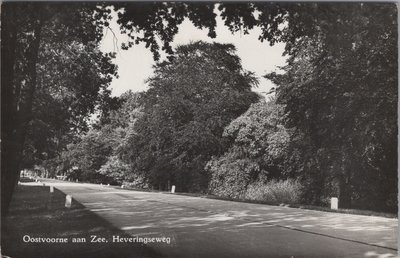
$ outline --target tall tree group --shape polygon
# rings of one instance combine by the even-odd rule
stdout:
[[[70,138],[71,128],[77,131],[85,129],[87,116],[102,102],[107,101],[111,92],[107,88],[112,79],[116,74],[116,67],[111,62],[111,56],[101,53],[98,48],[98,44],[102,37],[102,32],[93,13],[94,4],[36,3],[25,3],[8,3],[2,4],[1,80],[2,88],[1,110],[2,114],[2,154],[1,183],[2,213],[6,212],[11,195],[19,175],[19,171],[30,163],[36,163],[53,158],[60,152],[60,147]]]
[[[166,189],[169,182],[178,185],[185,191],[203,191],[226,184],[221,177],[238,172],[233,177],[245,178],[242,188],[251,183],[251,178],[299,178],[304,186],[303,202],[322,204],[328,196],[337,195],[343,207],[356,207],[392,210],[397,208],[397,108],[398,90],[397,9],[394,3],[273,3],[269,2],[241,3],[186,3],[182,2],[118,3],[112,5],[118,14],[119,28],[131,38],[123,48],[144,42],[158,60],[162,51],[169,55],[168,61],[156,63],[148,92],[133,96],[128,94],[119,100],[111,98],[108,86],[117,71],[112,62],[113,54],[101,53],[98,48],[102,33],[111,18],[109,4],[89,3],[9,3],[2,4],[2,178],[2,212],[6,211],[20,169],[38,164],[65,169],[80,161],[81,173],[97,174],[98,178],[136,179],[145,185]],[[250,90],[256,83],[254,76],[242,69],[233,45],[198,42],[172,49],[170,45],[184,20],[189,19],[197,28],[206,28],[210,37],[216,37],[216,7],[226,25],[232,32],[242,31],[246,33],[256,26],[262,29],[258,39],[271,43],[284,42],[287,61],[283,74],[268,73],[265,77],[276,83],[276,100],[268,104],[255,104],[244,114],[251,104],[258,101],[258,96]],[[100,122],[86,134],[88,118],[96,109],[102,114]],[[85,148],[91,148],[91,155],[85,163],[78,158]],[[123,117],[117,113],[126,112],[133,116]],[[106,135],[115,135],[110,138],[102,138]]]
[[[321,14],[311,13],[317,22],[308,33],[289,45],[291,53],[283,75],[270,74],[266,76],[278,85],[277,92],[278,102],[286,105],[287,126],[297,128],[293,147],[299,149],[303,160],[302,175],[307,185],[307,199],[319,204],[322,196],[337,195],[340,199],[342,207],[357,207],[385,209],[392,209],[396,206],[397,192],[397,104],[398,95],[397,84],[398,79],[397,48],[397,11],[391,4],[364,4],[358,3],[342,5],[333,4],[321,5],[316,9]]]
[[[171,61],[164,62],[154,66],[154,76],[149,79],[149,89],[145,92],[142,100],[144,116],[137,121],[137,134],[133,136],[128,150],[133,158],[135,173],[146,174],[153,186],[166,190],[169,181],[185,191],[200,191],[206,189],[208,180],[204,170],[205,164],[211,156],[223,153],[227,146],[221,136],[224,128],[232,119],[240,115],[259,97],[250,88],[257,82],[251,73],[243,71],[233,45],[213,44],[199,42],[190,44],[178,47]]]

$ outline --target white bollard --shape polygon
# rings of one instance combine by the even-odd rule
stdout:
[[[337,210],[338,208],[338,198],[334,197],[332,197],[331,200],[331,209]]]
[[[109,186],[110,186],[110,184],[106,185]]]
[[[72,196],[70,195],[66,195],[66,199],[65,206],[67,208],[71,208],[72,204]]]
[[[172,185],[171,189],[171,193],[175,193],[175,187],[176,189],[175,185]]]
[[[77,178],[76,181],[77,182],[79,182]]]
[[[124,185],[121,185],[121,188],[124,188]]]
[[[52,186],[50,186],[50,193],[54,193],[54,187]]]

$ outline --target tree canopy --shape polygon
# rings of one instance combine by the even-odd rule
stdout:
[[[2,40],[1,45],[2,57],[1,61],[2,77],[2,188],[2,212],[6,212],[13,188],[16,184],[20,169],[33,164],[28,159],[37,161],[54,158],[64,144],[63,139],[73,129],[80,131],[85,128],[87,118],[96,107],[108,101],[110,92],[107,88],[112,79],[116,74],[116,67],[110,61],[112,56],[101,53],[98,49],[98,44],[102,36],[102,28],[97,25],[94,13],[97,7],[93,4],[77,3],[21,3],[16,2],[2,4]],[[55,112],[49,114],[50,109]]]
[[[258,82],[251,73],[243,71],[233,45],[213,44],[201,42],[195,42],[190,44],[178,47],[171,61],[166,61],[155,66],[154,76],[149,79],[149,90],[144,93],[143,99],[144,115],[137,121],[137,135],[134,135],[129,146],[130,157],[137,174],[146,174],[151,186],[166,189],[168,181],[187,191],[203,190],[207,185],[207,178],[204,172],[205,162],[213,155],[224,152],[225,144],[221,137],[225,125],[245,111],[251,103],[257,100],[257,95],[251,91],[251,87]]]
[[[283,75],[271,74],[266,76],[277,84],[278,102],[286,104],[287,126],[296,127],[298,148],[302,154],[303,165],[303,175],[309,183],[309,198],[318,203],[322,196],[338,195],[344,207],[360,206],[379,205],[383,210],[392,207],[395,202],[397,165],[397,100],[398,96],[397,85],[397,37],[396,10],[392,5],[359,4],[322,6],[318,9],[325,10],[326,15],[317,17],[320,25],[313,35],[304,36],[290,46],[297,50],[291,54]]]
[[[225,128],[223,136],[231,142],[230,147],[223,155],[214,157],[207,163],[206,168],[211,175],[209,189],[212,193],[228,197],[239,198],[243,198],[249,184],[257,182],[263,183],[273,179],[286,179],[294,175],[291,172],[290,167],[286,166],[288,157],[287,153],[290,137],[290,132],[283,125],[283,106],[275,104],[275,99],[267,102],[264,99],[259,102],[254,104],[242,115],[234,120]]]
[[[108,113],[107,117],[102,117],[97,124],[93,124],[89,131],[81,135],[82,136],[68,145],[66,149],[62,152],[60,160],[62,172],[70,178],[85,181],[108,183],[121,183],[124,179],[128,180],[132,178],[130,175],[130,167],[125,162],[121,160],[122,150],[127,144],[129,137],[135,133],[135,122],[142,116],[141,107],[138,101],[140,94],[128,91],[119,97],[119,101],[120,107]]]

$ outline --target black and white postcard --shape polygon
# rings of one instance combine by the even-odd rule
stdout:
[[[2,1],[1,9],[1,257],[24,258],[69,258],[180,257],[184,258],[281,257],[355,257],[378,258],[397,257],[398,247],[398,7],[396,2],[300,2],[125,1]]]

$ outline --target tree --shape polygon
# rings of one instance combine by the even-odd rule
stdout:
[[[110,91],[107,87],[112,78],[112,74],[116,75],[115,65],[111,64],[111,55],[104,55],[92,44],[84,45],[76,43],[69,45],[59,42],[48,42],[53,37],[47,37],[42,40],[44,49],[40,49],[37,75],[38,79],[36,93],[32,109],[32,117],[28,131],[25,146],[30,146],[29,150],[35,150],[34,164],[39,165],[45,160],[55,159],[56,164],[60,154],[67,144],[72,141],[76,132],[87,130],[87,114],[93,113],[94,109],[104,105],[103,100],[109,98]],[[52,168],[52,174],[56,174],[56,168]],[[63,70],[66,66],[69,70]],[[49,114],[49,110],[54,111]]]
[[[174,53],[170,45],[178,31],[178,27],[187,17],[197,27],[201,29],[206,28],[209,30],[208,35],[212,38],[216,37],[215,29],[216,23],[215,19],[216,15],[214,12],[214,3],[155,2],[149,3],[137,3],[133,4],[127,2],[114,4],[114,8],[118,13],[118,22],[122,32],[127,34],[132,39],[121,47],[126,49],[136,44],[145,43],[146,47],[150,48],[153,53],[155,61],[160,59],[160,43],[162,46],[161,51],[165,51],[168,55]]]
[[[288,118],[288,127],[297,127],[297,140],[292,141],[302,155],[304,178],[308,185],[308,200],[317,203],[329,196],[338,194],[342,207],[358,207],[382,210],[394,210],[397,206],[396,196],[397,190],[396,178],[397,172],[397,114],[397,39],[396,8],[392,5],[373,5],[353,4],[344,6],[338,5],[322,5],[317,7],[321,13],[316,19],[321,25],[316,27],[313,35],[301,37],[297,42],[291,44],[292,54],[285,69],[286,73],[282,75],[271,74],[266,76],[279,85],[277,92],[279,102],[285,104]]]
[[[6,213],[13,189],[16,184],[22,162],[25,144],[28,136],[36,132],[31,127],[33,120],[37,119],[45,113],[39,114],[45,109],[52,108],[51,104],[58,104],[63,101],[63,107],[68,109],[62,111],[61,118],[67,120],[65,114],[76,122],[82,122],[87,114],[92,111],[96,103],[95,99],[99,98],[99,89],[105,89],[110,81],[108,74],[113,74],[115,67],[109,63],[109,57],[100,55],[96,48],[96,44],[101,39],[102,31],[95,23],[93,12],[95,8],[95,4],[4,3],[2,7],[2,140],[2,213]],[[58,84],[55,80],[51,82],[52,76],[59,78],[64,77],[69,68],[78,73],[67,76],[70,82],[63,80]],[[67,66],[73,64],[67,60],[63,60],[63,56],[78,61],[77,66]],[[59,122],[55,122],[46,129],[57,131],[61,125],[51,128]],[[32,144],[39,148],[38,143],[32,143],[34,139],[27,139]],[[88,80],[88,76],[94,74],[90,72],[96,72],[95,76]],[[73,99],[70,106],[64,106]],[[79,64],[83,70],[77,71]],[[98,66],[92,66],[97,62]]]
[[[258,99],[257,95],[251,91],[251,87],[257,83],[252,74],[243,70],[240,64],[240,60],[234,53],[235,49],[233,45],[211,44],[199,42],[177,47],[176,53],[171,60],[156,65],[154,75],[149,80],[149,90],[143,94],[144,116],[137,121],[137,134],[133,135],[127,151],[127,162],[131,163],[135,173],[147,177],[151,185],[163,189],[167,188],[168,182],[176,185],[182,191],[196,191],[203,190],[207,187],[208,179],[203,167],[211,156],[222,153],[225,149],[226,143],[221,137],[225,126],[232,120],[247,110],[250,104]]]
[[[285,128],[283,124],[283,115],[284,107],[275,103],[275,100],[267,101],[263,100],[254,104],[242,115],[234,120],[225,128],[223,136],[231,141],[230,148],[221,156],[215,156],[207,163],[206,168],[211,175],[209,187],[210,192],[217,195],[235,198],[243,198],[247,188],[251,184],[257,182],[264,183],[273,179],[285,179],[296,176],[296,169],[290,166],[290,159],[288,155],[288,149],[290,141],[290,131]]]
[[[71,176],[83,181],[108,183],[113,182],[122,182],[128,175],[130,171],[130,166],[120,159],[121,153],[121,149],[125,146],[127,138],[134,133],[134,125],[136,121],[141,115],[141,108],[138,101],[140,94],[129,91],[120,96],[117,101],[121,108],[102,114],[108,116],[103,116],[87,133],[81,134],[80,139],[76,140],[73,144],[69,144],[63,154],[64,170],[71,172],[73,167],[78,167],[80,174],[71,174]]]

